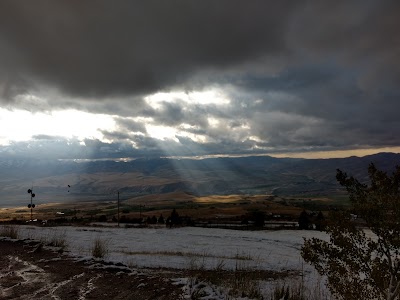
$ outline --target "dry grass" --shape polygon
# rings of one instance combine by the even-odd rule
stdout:
[[[93,242],[92,248],[91,249],[91,253],[94,258],[104,258],[108,256],[109,252],[109,245],[108,241],[105,240],[100,238],[101,237],[97,237]]]
[[[305,285],[300,278],[293,278],[289,279],[284,282],[279,282],[274,288],[271,294],[267,299],[276,300],[335,300],[326,289],[324,289],[321,283],[318,283],[311,288],[306,286]]]
[[[19,227],[18,227],[14,225],[4,225],[0,227],[0,236],[4,237],[8,237],[12,239],[18,239],[20,235],[19,232]]]
[[[228,291],[228,299],[235,299],[238,297],[253,299],[263,299],[259,283],[260,279],[266,275],[262,272],[249,267],[248,262],[249,257],[246,257],[244,261],[238,256],[234,270],[225,270],[225,260],[221,258],[215,265],[214,269],[210,270],[206,270],[206,263],[203,257],[192,258],[189,262],[188,269],[190,276],[192,282],[206,282],[212,285],[220,287]],[[192,290],[192,298],[197,300],[196,296],[202,295],[201,285]]]
[[[63,248],[63,249],[67,247],[66,230],[62,231],[57,231],[56,229],[50,237],[46,242],[47,245],[50,246]]]
[[[197,203],[231,203],[243,200],[243,196],[241,195],[210,195],[212,196],[208,196],[198,197],[196,200]]]
[[[228,195],[222,196],[216,195],[212,195],[205,197],[197,197],[193,195],[182,192],[175,192],[166,194],[152,195],[146,195],[124,200],[124,204],[137,208],[136,206],[140,204],[146,203],[146,207],[152,207],[152,212],[142,212],[145,217],[150,216],[163,214],[165,218],[171,211],[170,207],[179,206],[178,210],[180,215],[186,215],[195,218],[212,218],[234,217],[244,215],[249,211],[257,209],[264,210],[276,214],[286,214],[298,217],[301,210],[300,208],[275,202],[267,195],[255,195],[251,196],[235,195]],[[99,202],[89,197],[84,202],[74,203],[51,203],[41,204],[35,211],[35,218],[42,219],[54,219],[57,211],[73,210],[76,208],[78,211],[77,217],[86,217],[88,212],[96,210],[98,215],[105,214],[110,210],[110,206],[115,205],[115,210],[117,206],[116,201],[104,202],[104,207],[99,207]],[[29,210],[24,207],[8,208],[5,210],[0,210],[0,218],[6,218],[10,220],[13,218],[20,219],[25,219],[29,217]],[[138,211],[132,211],[126,216],[131,218],[140,216]],[[112,178],[119,178],[120,175],[114,174]],[[79,195],[74,200],[81,199]]]
[[[178,191],[176,192],[167,193],[161,194],[157,194],[147,195],[135,197],[131,199],[126,200],[125,203],[132,205],[137,205],[145,203],[152,206],[163,205],[163,206],[177,203],[178,202],[186,202],[195,201],[196,197],[192,195],[186,193],[184,192]]]
[[[231,270],[225,269],[225,260],[221,258],[216,264],[213,269],[206,268],[206,263],[203,256],[191,258],[187,267],[189,274],[192,299],[202,299],[204,289],[202,283],[213,286],[213,288],[221,289],[225,290],[226,295],[225,299],[241,299],[286,300],[335,300],[321,282],[318,282],[311,287],[304,284],[302,276],[293,277],[293,274],[282,272],[276,272],[263,270],[259,270],[251,266],[250,260],[255,260],[250,255],[242,254],[237,254],[235,269]],[[270,282],[275,283],[270,290],[263,290],[262,282]]]
[[[241,252],[242,253],[237,252],[234,256],[220,255],[213,255],[206,252],[199,253],[197,252],[193,252],[171,251],[156,251],[152,252],[148,251],[121,251],[121,253],[128,255],[137,255],[160,256],[175,256],[193,258],[205,258],[231,259],[240,260],[247,260],[251,261],[256,260],[249,253]]]

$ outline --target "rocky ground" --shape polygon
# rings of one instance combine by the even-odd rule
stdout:
[[[83,260],[79,261],[63,253],[44,247],[37,242],[11,241],[0,240],[0,299],[39,299],[43,300],[50,299],[81,299],[133,299],[138,300],[147,299],[172,300],[183,299],[182,286],[170,279],[177,278],[180,274],[175,274],[170,270],[134,270],[122,265],[111,265],[104,262],[92,260]]]

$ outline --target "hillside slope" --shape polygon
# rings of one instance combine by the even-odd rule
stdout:
[[[199,196],[204,195],[245,194],[306,195],[332,195],[343,192],[337,183],[335,177],[338,168],[363,180],[367,180],[367,167],[372,161],[378,168],[390,171],[400,163],[400,154],[383,153],[364,157],[352,157],[340,159],[301,159],[262,157],[209,158],[201,160],[181,159],[139,159],[128,162],[98,161],[77,162],[73,161],[60,161],[0,160],[0,205],[5,206],[18,206],[27,204],[30,199],[26,191],[33,186],[37,196],[34,200],[38,203],[51,201],[56,202],[79,200],[97,200],[108,199],[119,191],[130,197],[145,195],[169,193],[182,191]]]

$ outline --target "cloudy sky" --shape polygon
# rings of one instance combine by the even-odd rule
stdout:
[[[379,0],[347,1],[302,1],[170,0],[166,1],[98,0],[79,1],[69,0],[2,0],[0,4],[0,157],[105,158],[109,157],[234,155],[264,154],[324,157],[358,155],[382,151],[400,152],[400,2]]]

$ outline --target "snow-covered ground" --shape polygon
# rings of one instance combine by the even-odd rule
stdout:
[[[289,270],[298,269],[304,266],[300,254],[300,249],[303,243],[303,237],[313,237],[326,238],[324,233],[313,231],[298,231],[294,230],[270,231],[247,231],[186,227],[169,229],[165,228],[123,228],[101,227],[43,227],[25,226],[19,233],[25,238],[40,239],[56,237],[65,237],[70,253],[79,256],[89,256],[95,239],[101,239],[107,244],[109,251],[108,260],[134,264],[140,267],[159,267],[182,268],[188,267],[187,258],[201,258],[205,266],[209,268],[215,268],[214,263],[223,259],[227,268],[234,268],[237,257],[252,263],[251,267],[273,270]]]
[[[107,244],[109,252],[107,259],[111,261],[120,262],[133,266],[142,267],[162,267],[184,269],[194,264],[200,264],[204,267],[212,269],[222,262],[227,269],[234,269],[239,261],[248,268],[282,271],[287,270],[303,270],[305,274],[315,274],[312,267],[305,264],[300,254],[300,249],[303,243],[303,238],[316,237],[326,239],[327,237],[324,233],[313,231],[283,230],[275,231],[247,231],[186,227],[169,229],[164,227],[154,228],[127,228],[105,227],[44,227],[24,226],[20,233],[22,237],[36,239],[50,239],[55,236],[64,237],[67,243],[68,249],[72,255],[85,257],[91,255],[91,250],[95,239],[100,239]]]

